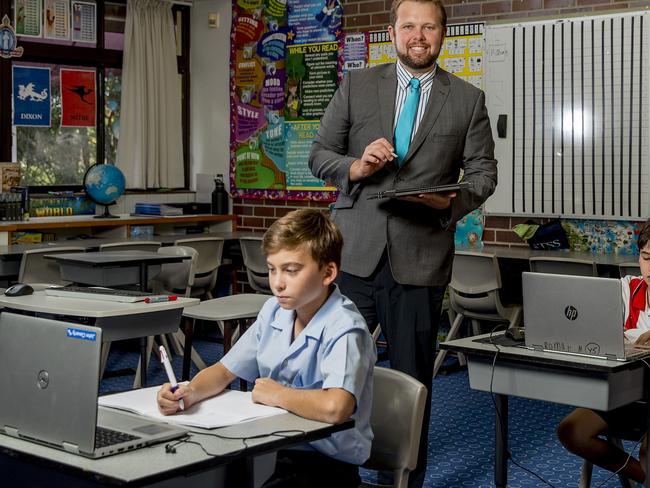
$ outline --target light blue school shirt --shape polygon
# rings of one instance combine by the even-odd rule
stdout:
[[[368,459],[373,436],[370,425],[372,394],[372,373],[376,359],[376,349],[363,318],[352,301],[340,293],[336,286],[333,292],[299,335],[291,343],[295,314],[294,310],[285,310],[280,307],[275,297],[270,298],[263,307],[254,323],[222,359],[221,363],[236,376],[252,382],[259,377],[268,377],[285,386],[304,389],[343,388],[356,398],[356,409],[352,416],[355,421],[355,428],[333,434],[327,439],[310,442],[309,446],[326,455],[348,463],[360,465]]]

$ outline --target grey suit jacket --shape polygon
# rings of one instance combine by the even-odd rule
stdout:
[[[425,113],[400,170],[391,162],[370,177],[354,184],[349,181],[349,168],[353,161],[361,157],[367,145],[382,137],[393,143],[393,126],[397,80],[395,64],[387,64],[368,69],[350,71],[339,87],[322,118],[320,128],[311,149],[309,164],[313,174],[337,187],[340,193],[334,206],[333,219],[339,225],[344,237],[342,270],[356,276],[367,277],[373,272],[383,252],[387,248],[391,270],[397,282],[410,285],[431,286],[445,286],[450,279],[453,256],[455,222],[482,204],[494,191],[497,180],[496,160],[493,153],[494,145],[483,92],[438,67]],[[407,202],[396,199],[367,200],[369,194],[382,190],[453,183],[457,181],[462,168],[465,181],[473,181],[473,188],[460,190],[448,211],[438,211],[423,204]]]

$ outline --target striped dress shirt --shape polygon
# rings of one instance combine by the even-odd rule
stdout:
[[[420,83],[420,99],[411,136],[411,142],[418,129],[425,112],[432,86],[434,76],[437,70],[437,63],[432,70],[419,77]],[[413,75],[406,70],[399,60],[396,63],[396,69],[398,81],[396,97],[395,114],[393,124],[393,133],[394,131],[405,100],[407,95],[409,83]]]

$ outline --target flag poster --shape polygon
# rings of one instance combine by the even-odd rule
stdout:
[[[61,126],[76,127],[95,127],[96,121],[96,75],[95,70],[60,69],[60,77],[62,108]]]
[[[49,127],[51,124],[51,99],[50,68],[45,68],[27,67],[14,65],[12,68],[13,82],[13,97],[14,113],[13,124],[16,126],[40,126]]]

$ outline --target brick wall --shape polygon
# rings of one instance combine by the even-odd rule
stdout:
[[[650,7],[650,0],[498,0],[494,1],[476,0],[445,0],[449,23],[523,19],[542,16],[561,17],[569,15],[618,9],[641,9]],[[328,205],[320,202],[302,202],[267,200],[234,199],[234,212],[237,216],[237,225],[240,230],[264,231],[275,219],[296,208],[307,206],[326,209]],[[384,29],[388,22],[390,6],[393,0],[341,0],[344,8],[344,26],[346,31],[363,31]],[[484,243],[507,245],[525,245],[510,229],[518,223],[524,222],[527,218],[517,217],[487,217],[484,235]]]

